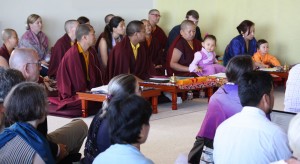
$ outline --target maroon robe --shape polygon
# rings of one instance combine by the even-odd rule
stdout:
[[[173,53],[174,48],[177,48],[180,52],[181,50],[182,54],[178,62],[178,64],[189,67],[190,63],[192,63],[192,62],[194,58],[194,53],[201,50],[202,46],[200,41],[196,39],[193,39],[193,50],[190,46],[186,40],[180,35],[181,36],[177,36],[171,45],[168,51],[167,57],[167,61],[166,65],[168,76],[172,76],[173,74],[177,76],[198,76],[194,73],[177,71],[173,69],[170,67],[170,63]]]
[[[152,36],[158,39],[160,44],[163,49],[164,49],[167,43],[167,36],[163,30],[157,25],[156,24],[156,28],[155,31],[152,32]]]
[[[145,42],[149,56],[151,59],[153,68],[151,70],[150,74],[153,75],[159,76],[163,76],[164,75],[165,65],[165,61],[163,51],[163,49],[160,44],[158,39],[154,37],[152,37],[149,47],[147,44],[147,42]],[[160,68],[154,68],[157,65],[161,65],[164,67]]]
[[[71,47],[71,38],[69,37],[67,33],[66,33],[58,40],[57,41],[51,51],[51,58],[49,64],[48,72],[48,76],[55,79],[56,77],[57,70],[60,63],[64,55]]]
[[[121,42],[117,43],[115,47],[112,50],[108,58],[108,63],[106,71],[107,75],[107,82],[115,76],[119,75],[120,74],[127,74],[129,73],[134,75],[144,80],[148,79],[150,76],[149,72],[151,61],[151,60],[148,55],[146,48],[145,43],[140,43],[140,47],[138,48],[138,52],[137,59],[135,60],[133,52],[130,41],[127,35],[122,40]]]
[[[7,60],[7,64],[9,61],[10,55],[4,43],[3,45],[0,49],[0,56],[1,56]]]
[[[58,106],[56,110],[57,111],[70,110],[68,111],[76,112],[77,115],[81,116],[81,102],[75,92],[84,92],[91,89],[91,88],[96,87],[103,85],[101,77],[101,73],[99,67],[99,63],[95,56],[95,52],[93,48],[89,48],[89,61],[88,72],[87,72],[85,63],[83,55],[79,53],[78,49],[77,44],[74,44],[65,54],[58,68],[56,77],[57,81],[57,87],[59,96],[58,99],[50,99],[50,101]],[[87,80],[87,73],[89,75],[90,81]],[[75,116],[74,112],[69,114],[74,116]]]

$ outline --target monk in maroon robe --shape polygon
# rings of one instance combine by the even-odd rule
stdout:
[[[18,36],[15,30],[11,29],[4,29],[2,32],[2,38],[4,42],[2,47],[0,49],[0,66],[7,67],[8,67],[8,63],[9,61],[10,55],[15,47],[18,45]]]
[[[192,21],[188,20],[184,20],[181,24],[181,29],[180,33],[181,35],[176,37],[176,38],[171,45],[168,51],[167,60],[167,65],[166,65],[168,76],[172,76],[173,74],[177,76],[197,76],[196,74],[192,73],[190,73],[188,68],[190,63],[192,62],[194,57],[194,53],[201,50],[202,46],[200,41],[194,38],[195,37],[196,27],[194,23]]]
[[[54,104],[58,105],[57,111],[69,111],[69,115],[76,116],[81,116],[81,102],[75,92],[84,92],[89,90],[94,87],[97,87],[103,85],[101,75],[99,63],[95,55],[95,51],[93,47],[95,40],[95,32],[92,26],[87,24],[82,24],[77,26],[76,35],[77,43],[72,46],[65,54],[58,68],[57,75],[56,74],[58,94],[59,93],[58,101],[55,101],[55,99],[49,100]]]
[[[160,43],[161,47],[165,48],[167,41],[167,36],[163,30],[162,29],[162,28],[157,25],[159,22],[161,16],[159,11],[156,9],[151,9],[148,14],[148,19],[152,27],[152,36],[158,39],[159,43]]]
[[[49,64],[48,72],[48,76],[51,78],[56,79],[56,75],[58,67],[62,59],[65,54],[71,47],[76,41],[75,40],[75,32],[77,27],[79,23],[75,20],[69,20],[65,22],[65,26],[64,26],[66,33],[58,40],[57,41],[51,51],[51,58]]]
[[[162,76],[164,75],[165,65],[165,61],[163,51],[163,49],[160,44],[158,39],[152,35],[152,27],[149,21],[145,19],[143,19],[142,22],[144,23],[145,27],[145,31],[146,42],[145,42],[149,56],[152,62],[150,66],[154,68],[150,68],[150,75],[158,76]]]
[[[150,78],[149,72],[151,61],[149,57],[144,43],[145,37],[145,27],[141,21],[131,21],[126,28],[126,32],[127,36],[124,37],[122,41],[118,43],[112,50],[109,56],[108,60],[107,71],[106,69],[107,77],[107,82],[115,76],[121,74],[125,74],[129,73],[134,75],[143,80]],[[135,55],[134,48],[138,49]]]

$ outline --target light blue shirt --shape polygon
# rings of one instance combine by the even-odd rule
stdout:
[[[287,136],[282,129],[273,123],[267,118],[265,113],[261,109],[247,106],[243,108],[241,112],[236,114],[223,122],[217,129],[216,134],[214,140],[214,151],[213,157],[216,164],[222,163],[239,164],[247,163],[248,164],[261,164],[268,163],[290,158],[291,156],[291,152],[288,146],[288,141]]]
[[[153,164],[153,162],[149,159],[144,156],[137,148],[129,144],[115,144],[113,145],[112,145],[105,151],[97,156],[93,162],[93,164],[118,164],[122,163],[131,164]]]

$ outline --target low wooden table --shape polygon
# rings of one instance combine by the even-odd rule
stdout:
[[[186,92],[190,90],[194,90],[207,89],[208,102],[213,93],[213,89],[216,87],[218,87],[224,83],[221,83],[217,82],[217,78],[216,81],[208,81],[201,83],[189,85],[179,85],[168,83],[164,83],[146,82],[140,82],[139,84],[140,86],[157,88],[164,92],[170,92],[172,96],[172,110],[177,110],[177,93],[184,92]],[[185,99],[185,95],[183,95],[183,99]]]
[[[286,83],[286,82],[288,78],[289,72],[287,71],[283,71],[279,72],[275,71],[274,72],[270,72],[268,73],[273,74],[279,76],[282,80],[284,84],[285,87]]]
[[[81,98],[82,108],[82,117],[87,117],[88,115],[88,108],[87,110],[88,104],[87,106],[88,101],[92,101],[101,102],[105,101],[107,97],[106,94],[96,94],[85,92],[76,92],[80,100]],[[157,112],[158,97],[161,93],[161,90],[159,89],[148,89],[150,90],[145,90],[141,92],[142,97],[147,98],[151,98],[152,104],[152,113],[156,114],[158,111]]]

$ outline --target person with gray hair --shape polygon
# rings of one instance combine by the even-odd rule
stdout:
[[[47,96],[44,88],[37,84],[32,82],[25,82],[18,84],[12,88],[5,99],[4,104],[5,109],[5,114],[8,120],[12,121],[14,124],[4,130],[0,135],[0,155],[1,163],[41,163],[52,164],[55,162],[51,153],[51,151],[47,141],[45,137],[40,133],[37,130],[38,125],[42,123],[45,119],[47,114]]]
[[[107,82],[115,76],[121,74],[125,74],[129,73],[134,75],[143,80],[149,79],[150,75],[149,71],[150,71],[151,58],[148,54],[146,46],[144,42],[145,40],[145,27],[143,22],[136,20],[129,22],[126,28],[126,35],[112,50],[108,58],[108,62],[106,72]]]
[[[79,24],[77,20],[67,20],[65,23],[64,28],[66,33],[59,39],[57,41],[53,47],[51,51],[51,58],[49,63],[48,76],[53,79],[57,79],[56,78],[57,69],[64,55],[71,47],[76,41],[76,39],[75,32],[78,25]]]
[[[273,164],[300,164],[300,137],[299,133],[300,127],[300,113],[297,114],[297,115],[292,118],[289,124],[288,132],[287,132],[289,143],[289,145],[292,151],[292,157],[288,159],[284,160],[281,160],[276,162],[270,163]]]
[[[152,27],[152,35],[158,39],[161,46],[161,47],[165,48],[165,47],[167,43],[167,36],[161,27],[158,26],[158,24],[160,20],[161,16],[159,10],[155,9],[151,9],[148,13],[148,19]]]
[[[79,24],[75,32],[77,43],[72,46],[65,54],[57,70],[56,78],[57,82],[58,100],[50,101],[54,103],[58,106],[56,110],[57,114],[61,113],[62,115],[66,115],[70,117],[77,117],[82,115],[81,101],[76,94],[76,92],[84,92],[93,88],[103,85],[102,73],[100,69],[100,65],[98,60],[96,56],[96,53],[92,46],[94,45],[95,41],[95,33],[94,29],[91,25],[87,24]],[[94,103],[94,105],[88,107],[90,108],[89,114],[95,114],[100,105],[99,103]]]
[[[108,113],[107,109],[112,99],[117,98],[123,98],[127,97],[132,94],[140,95],[139,86],[138,82],[134,75],[128,74],[121,74],[116,76],[109,82],[108,87],[108,98],[105,100],[101,109],[95,116],[92,121],[90,126],[85,146],[84,153],[84,158],[82,162],[87,164],[92,163],[95,157],[99,154],[103,152],[108,148],[109,148],[111,144],[110,140],[108,124],[107,113]]]
[[[8,63],[10,56],[10,55],[14,48],[18,46],[18,36],[15,30],[9,28],[2,30],[2,35],[3,45],[0,49],[0,66],[8,68],[9,67]]]
[[[47,119],[44,125],[45,125],[42,129],[43,133],[47,136],[48,140],[56,144],[52,148],[54,156],[58,159],[63,159],[69,154],[74,154],[78,153],[85,137],[86,137],[87,133],[87,126],[85,122],[79,119],[73,120],[69,123],[58,129],[52,132],[47,135]],[[23,75],[26,81],[38,83],[39,78],[40,62],[38,58],[37,52],[32,49],[24,48],[20,48],[14,50],[9,61],[11,67],[20,71]]]

